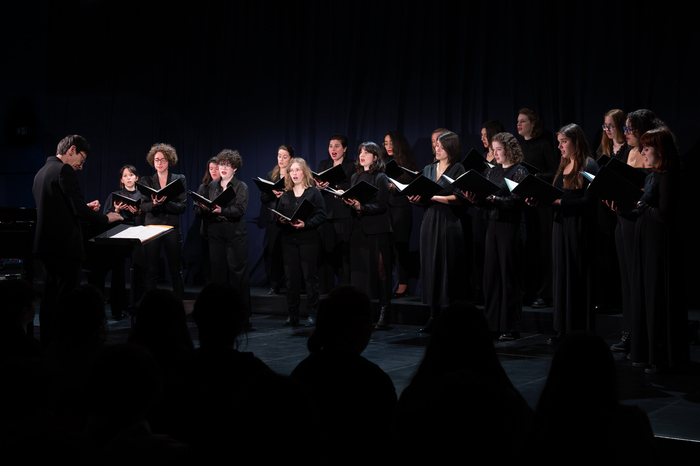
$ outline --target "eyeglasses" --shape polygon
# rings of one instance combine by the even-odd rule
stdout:
[[[614,125],[604,125],[606,124],[602,125],[602,129],[605,131],[611,130],[615,129]]]
[[[167,159],[165,158],[155,158],[154,160],[154,164],[167,163]]]
[[[623,126],[623,130],[625,134],[630,134],[634,133],[635,130],[636,132],[636,128],[629,127],[625,126]]]

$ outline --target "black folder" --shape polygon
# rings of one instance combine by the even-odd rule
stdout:
[[[533,198],[539,202],[539,205],[544,207],[550,205],[556,200],[561,198],[564,192],[548,182],[536,177],[529,173],[517,186],[511,189],[512,193],[517,195],[524,199]]]
[[[587,188],[590,192],[601,200],[614,201],[618,209],[623,213],[628,214],[633,210],[643,194],[642,190],[632,182],[626,179],[607,166],[603,166],[598,172]]]
[[[329,188],[324,189],[324,190],[344,199],[348,200],[353,199],[363,204],[373,197],[378,192],[378,188],[370,184],[363,180],[343,193],[335,189]]]
[[[392,178],[389,178],[390,183],[394,184],[398,192],[407,196],[412,196],[419,195],[424,200],[428,200],[444,189],[442,186],[421,174],[417,177],[408,185],[399,182]]]
[[[305,221],[314,210],[315,209],[315,205],[307,199],[304,199],[302,203],[295,211],[291,217],[289,217],[274,209],[269,207],[270,212],[271,211],[290,222],[293,223],[299,220]]]
[[[397,179],[401,177],[404,174],[408,174],[413,180],[422,173],[400,166],[393,158],[385,166],[385,174],[389,177]]]
[[[494,165],[487,162],[485,158],[474,149],[472,148],[467,155],[461,162],[464,167],[467,171],[471,170],[475,170],[479,172],[479,173],[483,173],[485,169],[493,167]]]
[[[330,186],[335,186],[340,183],[346,180],[347,178],[346,174],[341,164],[340,164],[333,167],[322,172],[318,173],[311,171],[314,178],[319,180],[322,182],[328,182]]]
[[[642,170],[635,168],[618,159],[612,158],[605,166],[641,189],[644,187],[647,175]]]
[[[200,195],[197,193],[192,191],[188,191],[189,195],[192,197],[195,202],[199,202],[212,210],[217,205],[223,207],[229,204],[229,202],[235,198],[236,194],[232,186],[230,186],[213,200],[210,200],[205,197]]]
[[[139,208],[141,204],[141,198],[137,199],[133,199],[127,196],[125,196],[117,192],[112,192],[112,198],[113,202],[118,203],[122,203],[127,205],[133,207]]]
[[[499,190],[499,186],[490,181],[475,169],[471,169],[454,180],[444,175],[442,176],[445,178],[451,183],[453,187],[462,191],[466,191],[474,193],[477,197],[481,199],[485,198]]]
[[[258,177],[252,179],[262,192],[272,193],[274,190],[279,191],[285,191],[285,178],[281,178],[276,182],[272,182],[268,180]]]
[[[185,187],[181,179],[175,179],[161,189],[155,189],[137,182],[136,186],[140,193],[150,199],[153,194],[154,195],[159,198],[166,196],[170,200],[175,198],[182,193],[185,192]]]

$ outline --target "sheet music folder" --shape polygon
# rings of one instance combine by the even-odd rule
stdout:
[[[165,225],[134,226],[132,225],[120,224],[88,240],[101,245],[113,245],[111,246],[125,245],[132,246],[138,244],[144,244],[156,238],[169,232],[174,227]]]

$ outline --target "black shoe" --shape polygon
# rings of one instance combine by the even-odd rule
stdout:
[[[650,374],[661,374],[667,372],[667,368],[662,366],[655,365],[651,365],[645,369],[645,373]]]
[[[509,333],[504,333],[499,336],[498,340],[501,341],[510,341],[521,338],[519,332],[507,332]]]
[[[632,362],[632,366],[638,368],[646,368],[649,366],[648,363],[644,362]]]
[[[375,330],[379,330],[381,331],[389,329],[390,315],[390,309],[388,305],[385,305],[380,307],[380,316],[378,322],[375,326]]]
[[[280,294],[280,292],[279,288],[275,287],[271,287],[267,293],[267,295],[276,295]]]
[[[409,295],[408,289],[407,287],[403,293],[400,293],[396,292],[393,294],[393,298],[401,298],[405,297]]]
[[[623,332],[621,339],[621,341],[611,346],[610,350],[614,352],[627,352],[630,347],[629,336],[629,332]]]
[[[313,316],[309,316],[307,320],[305,325],[308,326],[315,326],[316,322],[315,317]]]
[[[561,341],[564,336],[565,335],[561,332],[558,332],[556,336],[551,337],[547,342],[548,345],[552,346],[556,345]]]
[[[297,316],[289,316],[285,322],[284,321],[283,326],[292,327],[296,327],[300,325],[299,322],[299,317]]]
[[[540,309],[548,307],[546,302],[542,299],[541,298],[537,298],[532,304],[531,307],[536,309]]]
[[[434,321],[433,317],[430,317],[425,326],[419,330],[422,333],[426,333],[430,334],[432,332],[434,325]]]

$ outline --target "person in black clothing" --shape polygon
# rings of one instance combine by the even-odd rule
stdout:
[[[486,231],[483,282],[485,301],[485,312],[491,331],[499,335],[499,340],[512,340],[520,337],[520,320],[522,309],[522,293],[521,238],[519,234],[524,200],[511,194],[505,179],[520,183],[528,174],[527,169],[519,164],[523,159],[523,154],[513,134],[503,132],[494,136],[491,140],[496,165],[487,171],[486,178],[499,186],[500,190],[483,200],[478,199],[471,193],[464,193],[470,201],[482,206],[487,226]]]
[[[146,292],[155,289],[158,276],[158,265],[161,247],[164,247],[167,259],[174,292],[182,300],[184,293],[184,285],[181,267],[182,257],[182,238],[180,228],[180,215],[186,211],[186,180],[184,175],[171,174],[168,168],[177,164],[178,158],[175,148],[167,144],[159,143],[152,146],[148,153],[146,158],[149,164],[155,168],[156,172],[153,176],[144,178],[144,184],[154,189],[160,189],[166,186],[174,180],[179,180],[185,188],[182,193],[174,199],[169,199],[165,196],[158,197],[154,195],[151,199],[142,199],[142,211],[145,215],[145,225],[168,225],[173,227],[169,232],[147,243],[144,248],[146,259]]]
[[[279,294],[281,281],[284,274],[284,270],[279,232],[279,227],[277,226],[275,214],[271,211],[267,209],[267,222],[266,229],[267,239],[265,248],[266,252],[267,266],[270,284],[270,289],[268,295]],[[278,162],[273,169],[267,176],[268,180],[274,183],[286,177],[289,168],[290,162],[294,157],[294,148],[289,145],[283,145],[278,148],[277,158]],[[283,190],[273,190],[272,194],[264,191],[261,194],[261,202],[269,208],[276,209],[279,197],[285,192]]]
[[[549,212],[525,207],[526,230],[524,255],[525,273],[524,290],[525,294],[524,298],[525,302],[531,302],[533,308],[545,308],[552,300],[551,240],[552,220]],[[523,138],[520,142],[521,148],[524,155],[524,161],[539,170],[535,176],[539,177],[549,182],[553,181],[554,175],[557,170],[558,161],[551,142],[545,134],[542,122],[537,113],[530,109],[524,107],[519,113],[517,120],[517,127],[519,135]]]
[[[380,317],[375,329],[380,330],[388,329],[390,318],[390,307],[392,285],[390,268],[391,260],[391,241],[392,227],[388,209],[388,201],[390,194],[389,182],[382,170],[384,165],[380,160],[381,148],[373,142],[364,142],[359,146],[356,163],[357,171],[351,178],[351,187],[364,181],[379,189],[375,196],[362,204],[353,198],[345,202],[351,207],[353,219],[351,239],[351,282],[362,289],[371,297],[378,296],[380,307]]]
[[[593,331],[595,324],[592,277],[593,252],[594,240],[592,236],[595,224],[593,220],[596,199],[587,190],[589,182],[580,172],[584,171],[596,175],[599,169],[592,157],[582,129],[577,124],[570,124],[561,128],[557,135],[562,158],[553,185],[563,191],[563,196],[551,205],[554,215],[552,237],[553,303],[554,311],[554,329],[558,334],[548,340],[548,344],[553,345],[559,342],[566,333],[577,330],[586,330]],[[537,205],[536,199],[527,201],[531,205]]]
[[[290,219],[306,198],[313,204],[314,208],[307,218],[290,221],[278,216],[285,274],[287,278],[287,300],[289,316],[283,325],[288,326],[299,326],[300,289],[300,269],[306,282],[307,296],[308,325],[314,325],[320,297],[319,282],[317,274],[317,264],[320,246],[318,228],[326,219],[324,198],[314,186],[314,182],[310,169],[302,158],[294,158],[291,162],[288,174],[285,178],[285,191],[278,201],[278,211]]]
[[[211,269],[211,279],[213,283],[228,283],[237,289],[242,297],[244,309],[247,316],[251,316],[249,273],[248,263],[249,247],[246,223],[244,217],[247,208],[249,193],[247,185],[234,176],[242,165],[242,159],[238,151],[226,149],[217,154],[216,161],[219,168],[220,178],[210,183],[205,193],[205,197],[210,200],[214,200],[226,190],[231,188],[235,193],[235,197],[224,206],[217,205],[212,209],[198,202],[199,213],[203,218],[207,219],[205,235],[209,241],[209,246]]]
[[[343,202],[330,193],[323,191],[329,184],[316,179],[316,188],[321,191],[326,207],[326,220],[319,229],[322,247],[319,268],[319,278],[320,288],[323,293],[329,292],[335,285],[335,275],[338,279],[338,284],[348,284],[350,279],[350,245],[351,219],[349,210],[345,207]],[[341,134],[334,134],[329,140],[329,158],[321,161],[318,167],[319,173],[338,165],[342,165],[347,179],[330,188],[346,190],[350,187],[350,179],[355,169],[354,161],[347,158],[347,137]]]
[[[208,281],[211,277],[211,270],[209,246],[208,238],[204,235],[208,228],[208,218],[201,218],[201,209],[198,209],[199,206],[195,203],[193,207],[195,215],[201,223],[199,231],[202,241],[201,259],[203,266],[204,275]],[[207,162],[205,174],[200,185],[197,190],[197,194],[207,197],[208,186],[211,182],[220,179],[219,167],[216,161],[216,157],[211,157]]]
[[[389,213],[391,221],[394,258],[394,265],[396,265],[398,286],[393,297],[403,297],[408,295],[408,280],[411,267],[409,246],[413,222],[413,209],[406,196],[397,193],[394,185],[390,184],[392,192],[388,199]],[[417,165],[414,155],[408,142],[404,135],[396,131],[390,131],[385,134],[384,141],[384,148],[389,158],[386,162],[392,159],[400,166],[417,172]],[[404,173],[396,180],[407,185],[411,180],[410,174]]]

